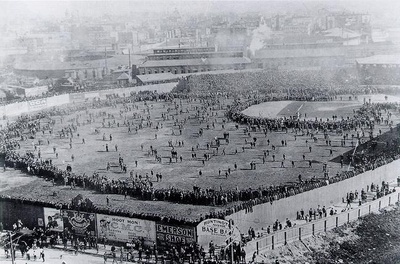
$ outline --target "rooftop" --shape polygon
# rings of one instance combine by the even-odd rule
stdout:
[[[216,54],[214,55],[225,54],[229,54],[243,52],[241,51],[218,51],[216,52],[202,52],[184,53],[163,53],[153,54],[149,54],[148,57],[168,56],[185,55],[198,54],[211,55]]]
[[[348,39],[361,37],[361,34],[357,32],[348,29],[342,28],[333,28],[324,32],[324,36],[327,37],[338,37],[344,39]]]
[[[138,75],[137,76],[137,77],[141,82],[146,83],[159,81],[163,81],[179,79],[180,76],[170,73],[159,73],[157,74]]]
[[[41,60],[38,58],[33,57],[31,58],[21,59],[17,59],[15,69],[22,70],[71,70],[84,69],[101,68],[105,68],[106,63],[104,59],[95,60],[77,61],[65,61],[63,62],[59,60]],[[116,55],[111,58],[107,58],[107,67],[110,69],[119,67],[121,65],[128,65],[129,59],[128,55]],[[131,55],[131,63],[136,64],[140,63],[144,57],[139,55]]]
[[[116,79],[119,80],[129,80],[130,78],[128,74],[124,72]]]
[[[227,58],[219,58],[193,59],[171,60],[161,60],[153,61],[149,60],[144,62],[144,63],[138,66],[142,67],[158,67],[191,66],[214,65],[219,65],[242,64],[248,64],[251,62],[249,58],[243,57],[231,57]]]
[[[304,57],[325,57],[340,56],[344,56],[344,53],[342,49],[337,47],[332,48],[311,48],[289,49],[265,49],[256,51],[255,58],[280,58],[295,57],[299,58]]]
[[[393,54],[389,55],[376,55],[369,57],[356,59],[356,62],[360,64],[392,64],[399,65],[400,63],[400,54]]]

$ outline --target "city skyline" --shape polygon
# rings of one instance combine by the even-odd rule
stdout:
[[[379,1],[375,0],[363,1],[358,0],[342,1],[335,1],[321,0],[317,1],[309,0],[266,0],[262,1],[252,0],[233,1],[227,0],[215,0],[211,1],[207,0],[185,1],[180,0],[166,1],[160,1],[156,0],[143,2],[139,1],[90,1],[29,1],[4,1],[0,2],[3,12],[3,17],[12,16],[16,14],[31,16],[50,17],[60,16],[64,15],[66,11],[73,12],[78,11],[82,15],[92,15],[97,16],[106,13],[113,15],[119,14],[140,13],[160,13],[171,12],[176,9],[180,12],[199,13],[238,12],[238,13],[253,12],[278,12],[284,9],[291,11],[298,9],[307,12],[319,7],[324,8],[331,8],[336,7],[350,10],[357,8],[360,12],[365,12],[377,13],[384,8],[388,12],[396,12],[399,5],[398,1],[391,0]]]

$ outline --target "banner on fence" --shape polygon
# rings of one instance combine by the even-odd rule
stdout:
[[[39,110],[43,109],[47,107],[47,98],[44,98],[40,99],[28,101],[28,110]]]
[[[224,246],[231,238],[234,241],[240,241],[240,233],[237,227],[233,226],[234,225],[230,226],[228,221],[220,219],[207,219],[198,224],[197,229],[197,235],[198,239],[197,243],[202,246],[207,250],[211,241],[212,241],[214,245]]]
[[[109,240],[123,242],[131,242],[133,239],[141,237],[152,241],[156,241],[156,237],[155,222],[146,220],[131,218],[122,217],[109,215],[97,214],[98,237],[100,238],[105,237]]]
[[[24,96],[27,97],[41,96],[42,94],[47,92],[48,91],[48,87],[47,85],[45,86],[38,86],[30,88],[23,88]]]
[[[70,93],[69,96],[69,101],[70,103],[79,102],[84,102],[85,100],[85,94],[83,93]]]
[[[88,93],[85,93],[85,99],[88,99],[99,98],[99,96],[100,96],[98,92],[92,92]]]
[[[156,223],[156,228],[157,244],[163,246],[164,246],[168,244],[173,244],[177,243],[182,244],[190,244],[196,242],[196,229],[193,227],[168,225],[160,223]]]
[[[63,94],[61,95],[50,97],[47,98],[47,105],[48,107],[59,106],[64,104],[68,104],[69,102],[69,94]]]
[[[93,236],[96,235],[96,221],[95,214],[91,213],[81,212],[70,210],[62,210],[61,212],[63,219],[63,223],[64,227],[68,228],[72,233],[78,236],[82,236],[89,232],[89,234]]]
[[[53,231],[57,231],[62,232],[64,228],[63,219],[62,215],[60,210],[55,208],[50,208],[44,207],[44,223],[46,227]]]

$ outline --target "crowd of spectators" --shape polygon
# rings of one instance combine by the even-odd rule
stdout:
[[[373,91],[358,87],[353,83],[345,85],[333,79],[314,72],[279,71],[270,73],[260,72],[250,72],[213,75],[208,74],[191,76],[184,80],[185,86],[190,93],[181,94],[176,90],[170,94],[144,93],[121,97],[113,94],[106,100],[94,100],[90,107],[99,108],[106,106],[116,106],[120,103],[145,100],[167,99],[179,96],[196,98],[201,97],[231,97],[236,99],[226,112],[226,116],[235,122],[256,127],[261,130],[282,131],[292,129],[297,133],[315,129],[326,132],[335,130],[343,134],[356,128],[371,130],[375,124],[384,123],[390,125],[388,110],[398,111],[399,107],[396,103],[375,104],[367,103],[350,118],[333,118],[325,121],[290,118],[263,118],[247,116],[241,111],[251,105],[266,101],[287,100],[332,100],[348,93],[349,87],[354,87],[353,95],[349,99],[356,98],[356,94],[369,93]],[[60,184],[91,189],[104,194],[115,194],[128,195],[141,200],[154,200],[199,205],[220,206],[221,210],[209,214],[203,217],[221,218],[241,210],[251,211],[252,206],[262,203],[271,202],[348,178],[360,173],[380,166],[400,157],[398,145],[399,141],[396,136],[388,143],[388,147],[383,154],[373,152],[358,154],[350,157],[354,170],[340,173],[332,177],[314,178],[276,186],[230,190],[206,189],[195,187],[191,190],[184,190],[172,187],[168,188],[154,188],[149,180],[130,176],[130,180],[115,180],[95,173],[91,175],[79,175],[53,166],[49,160],[43,160],[29,152],[24,155],[18,154],[14,149],[18,147],[18,141],[22,136],[21,129],[30,129],[33,135],[37,131],[38,119],[53,115],[87,109],[88,105],[80,104],[40,112],[36,115],[22,116],[14,123],[10,124],[2,132],[1,149],[5,156],[5,165],[22,170],[33,175],[38,175]],[[138,214],[121,210],[105,209],[94,207],[83,209],[93,212],[176,222],[183,224],[185,219],[166,218],[155,214]],[[71,209],[81,209],[83,208],[71,208],[72,204],[50,204],[47,201],[46,206],[56,206]]]
[[[400,72],[398,67],[383,67],[380,65],[362,65],[359,70],[360,80],[361,84],[368,85],[400,85]]]

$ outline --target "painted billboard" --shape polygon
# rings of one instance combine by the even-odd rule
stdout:
[[[63,219],[62,215],[60,210],[55,208],[50,208],[44,207],[44,223],[46,228],[48,228],[53,231],[57,231],[62,232],[64,228]]]
[[[64,228],[68,228],[68,230],[72,233],[78,236],[83,236],[88,232],[90,235],[95,236],[96,234],[96,219],[95,214],[91,213],[81,212],[70,210],[62,210],[61,213],[63,218],[63,222]]]
[[[29,101],[27,102],[28,104],[28,110],[31,111],[39,110],[44,109],[47,107],[47,98],[41,98],[43,99],[38,99]]]
[[[239,230],[234,225],[230,226],[228,221],[220,219],[207,219],[198,224],[197,229],[198,240],[197,243],[202,246],[206,249],[208,249],[210,243],[212,240],[214,245],[225,246],[228,240],[232,239],[234,241],[240,241],[241,236]]]
[[[83,93],[70,93],[69,96],[69,102],[71,103],[75,103],[75,102],[77,103],[86,101],[85,100],[85,94]]]
[[[156,241],[156,235],[155,222],[146,220],[131,218],[122,217],[109,215],[97,214],[98,237],[101,238],[105,237],[109,240],[113,241],[126,242],[130,242],[136,238],[144,238],[145,240]]]
[[[195,243],[196,241],[196,228],[194,227],[182,226],[177,226],[169,225],[161,223],[157,223],[156,225],[156,229],[157,243],[159,246],[165,246],[171,244],[188,244]]]

